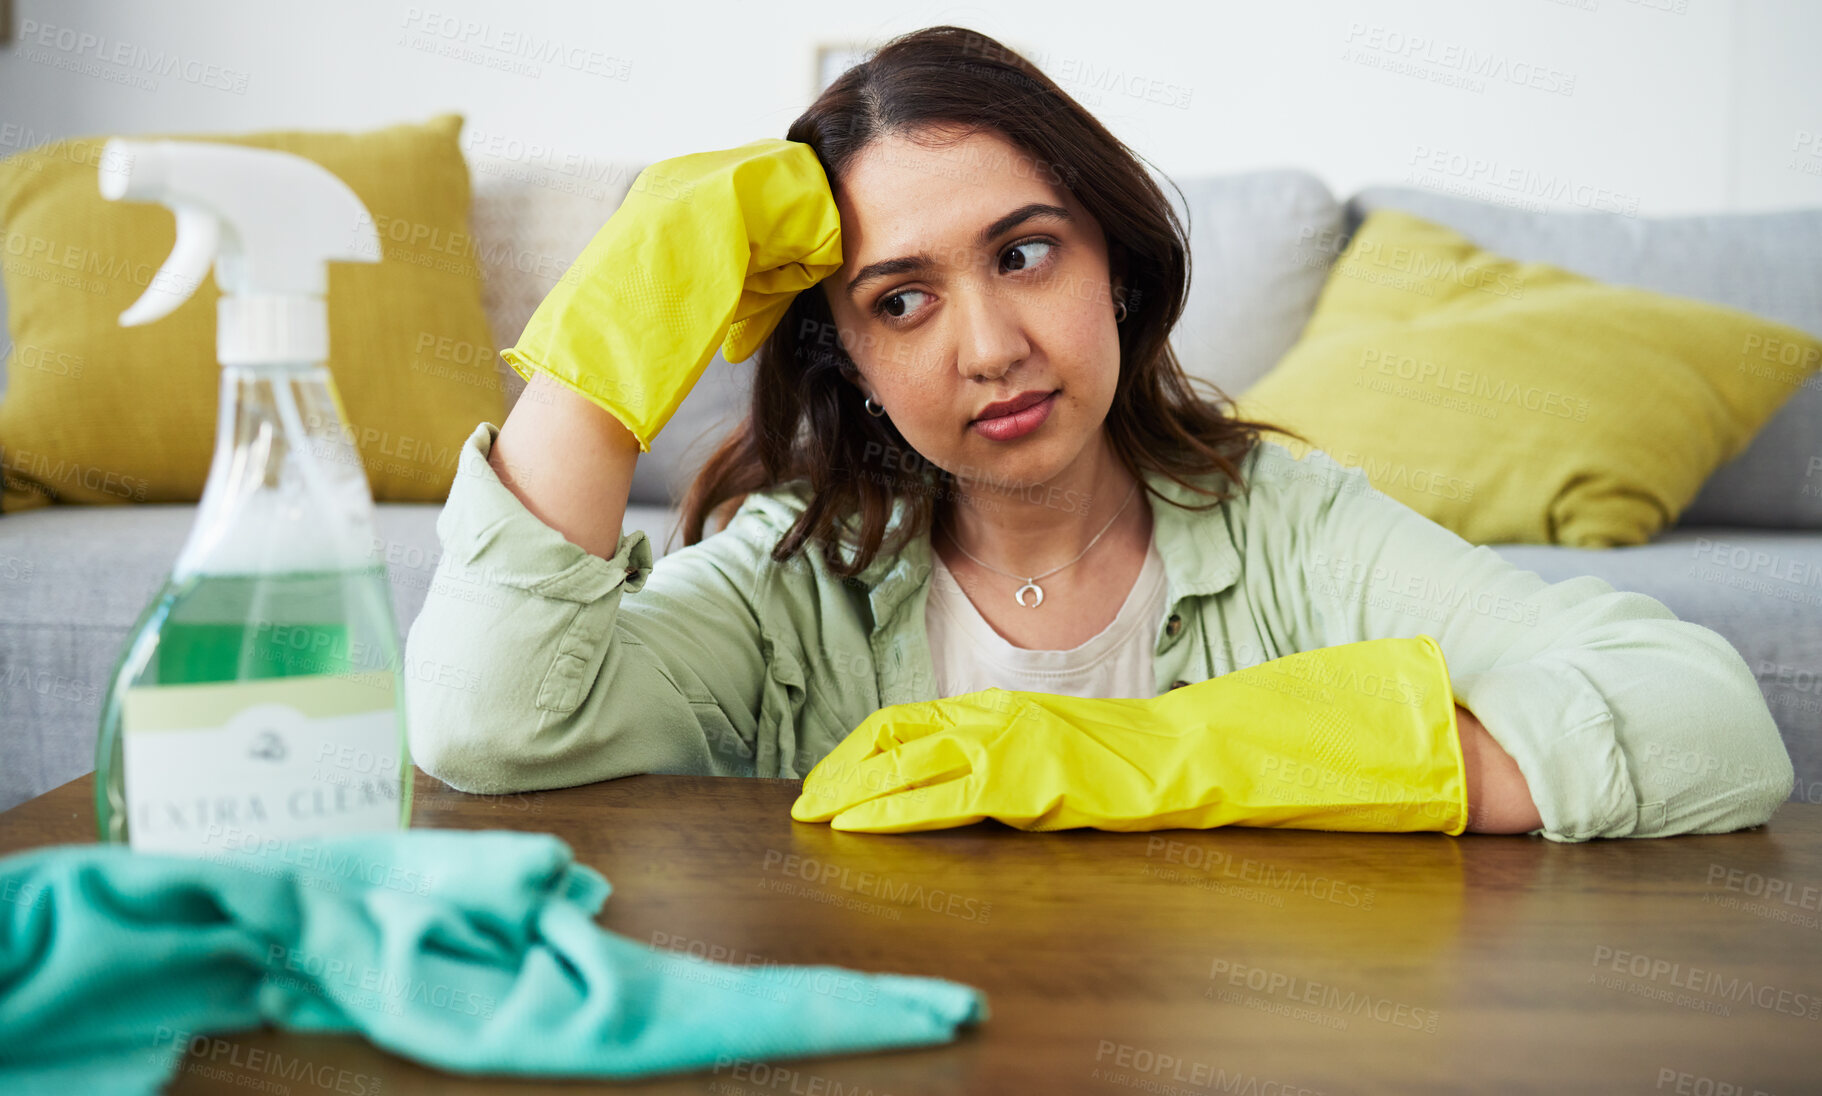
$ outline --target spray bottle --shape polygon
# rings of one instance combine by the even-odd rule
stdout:
[[[212,268],[220,290],[217,329],[221,384],[214,452],[194,525],[162,587],[128,635],[105,697],[97,746],[96,802],[100,839],[147,850],[217,857],[331,833],[403,828],[409,821],[412,771],[407,751],[403,682],[386,570],[372,527],[372,497],[326,360],[328,356],[327,261],[380,261],[379,240],[371,216],[351,187],[315,162],[284,152],[208,142],[112,140],[104,146],[98,184],[105,199],[162,202],[176,213],[176,246],[141,298],[119,316],[125,327],[155,321],[186,301]]]

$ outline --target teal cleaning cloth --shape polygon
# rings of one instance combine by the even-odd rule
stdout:
[[[155,1092],[178,1069],[191,1037],[273,1025],[300,1031],[359,1033],[381,1048],[444,1070],[466,1073],[621,1078],[708,1067],[732,1059],[761,1060],[947,1042],[960,1026],[987,1019],[986,997],[975,988],[943,979],[857,972],[834,966],[729,965],[663,951],[607,931],[593,922],[612,887],[552,835],[501,831],[408,830],[285,843],[196,857],[138,853],[119,845],[57,845],[0,860],[0,1092]]]

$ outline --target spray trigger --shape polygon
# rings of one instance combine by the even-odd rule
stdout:
[[[172,251],[141,297],[119,316],[119,323],[124,326],[135,326],[163,318],[189,298],[207,276],[218,252],[221,229],[219,218],[205,208],[186,203],[173,203],[177,228],[176,241]]]

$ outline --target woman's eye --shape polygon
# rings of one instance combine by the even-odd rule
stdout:
[[[1050,241],[1028,240],[1009,246],[1002,254],[1001,270],[1021,271],[1033,269],[1043,264],[1054,245]],[[907,308],[902,298],[927,294],[920,290],[901,290],[886,295],[878,300],[873,307],[873,313],[890,323],[901,321],[915,310]],[[1022,256],[1013,265],[1007,266],[1006,259],[1015,255]],[[1035,255],[1031,255],[1032,249],[1037,249]]]
[[[908,313],[901,303],[895,310],[893,302],[899,302],[906,296],[923,295],[923,291],[913,290],[902,290],[889,295],[883,298],[875,305],[875,313],[889,319],[901,319]]]
[[[1052,244],[1042,241],[1033,240],[1019,243],[1009,248],[1005,254],[1009,256],[1018,252],[1024,252],[1034,248],[1040,249],[1036,257],[1021,261],[1015,269],[1029,269],[1042,262]]]

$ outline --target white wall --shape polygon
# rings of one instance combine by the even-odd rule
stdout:
[[[722,0],[662,4],[551,0],[535,4],[477,0],[316,0],[294,3],[205,0],[15,0],[13,42],[0,47],[0,152],[72,134],[372,127],[452,109],[468,116],[468,134],[638,162],[780,133],[813,95],[816,43],[876,43],[900,31],[944,21],[975,27],[1027,51],[1129,144],[1172,175],[1298,164],[1318,172],[1341,197],[1369,181],[1526,187],[1548,205],[1616,204],[1650,215],[1822,205],[1822,5],[1808,0],[1202,0],[1186,3],[1014,0],[945,6]],[[130,71],[106,60],[118,49],[226,70],[245,87],[227,90],[171,73],[137,86],[106,77]],[[509,34],[592,51],[594,72],[544,64],[534,74],[500,71]],[[409,39],[439,44],[461,24],[474,24],[473,60],[419,51]],[[1183,107],[1094,86],[1109,71]]]

